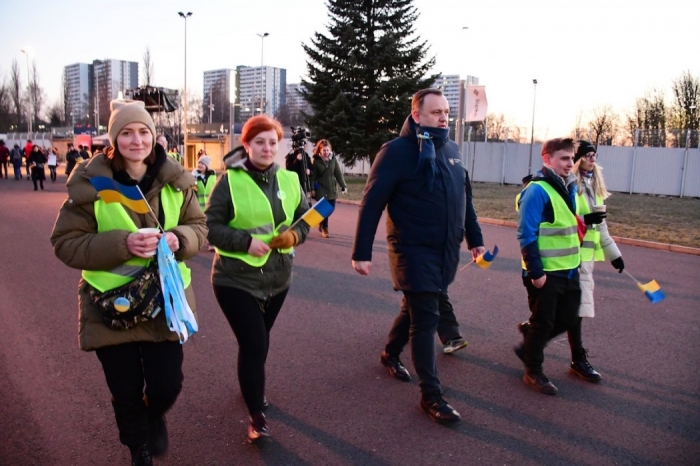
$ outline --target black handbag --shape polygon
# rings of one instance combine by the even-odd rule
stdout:
[[[157,260],[153,260],[149,266],[130,282],[117,288],[101,292],[91,287],[90,291],[92,302],[100,312],[105,325],[114,330],[125,330],[133,328],[140,323],[151,319],[164,309],[164,301],[157,264]]]

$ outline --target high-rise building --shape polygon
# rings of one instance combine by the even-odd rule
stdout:
[[[441,75],[434,83],[432,87],[441,89],[448,101],[450,108],[450,118],[455,119],[458,114],[459,98],[460,90],[459,88],[461,79],[460,75]],[[478,77],[471,76],[467,75],[465,79],[467,85],[478,85],[479,81]]]
[[[311,109],[308,103],[303,96],[301,92],[304,89],[302,83],[291,83],[286,85],[286,104],[290,114],[299,114],[302,112],[309,113]]]
[[[138,63],[112,59],[106,59],[104,60],[94,60],[92,65],[93,71],[93,77],[92,90],[93,88],[92,103],[93,107],[98,109],[100,126],[107,126],[110,114],[110,102],[118,97],[119,92],[138,87],[139,81]],[[97,88],[97,92],[93,91]]]
[[[71,126],[89,121],[92,107],[91,102],[92,88],[90,79],[92,75],[92,66],[85,63],[77,63],[64,67],[64,101],[66,116],[66,124]]]
[[[276,114],[280,106],[286,103],[286,69],[277,68],[268,66],[259,67],[237,66],[238,82],[237,88],[241,119],[244,120],[255,114],[263,113],[271,116]]]
[[[235,84],[236,70],[230,69],[220,69],[218,70],[204,71],[203,90],[203,121],[209,123],[221,122],[224,123],[229,123],[230,99],[231,86]]]

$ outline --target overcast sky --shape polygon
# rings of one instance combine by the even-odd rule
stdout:
[[[577,1],[563,0],[414,0],[420,16],[414,28],[437,58],[435,72],[477,76],[486,87],[490,113],[504,113],[509,121],[529,135],[533,105],[533,78],[537,78],[535,135],[543,138],[569,134],[581,112],[585,120],[594,108],[609,104],[621,115],[627,114],[637,99],[653,88],[663,89],[670,103],[672,81],[688,70],[700,77],[700,26],[700,6],[693,1],[669,0],[659,3],[600,0]],[[30,49],[50,104],[59,98],[64,65],[107,58],[137,61],[142,68],[142,55],[149,46],[155,65],[155,85],[180,89],[184,83],[184,22],[176,12],[194,12],[187,22],[187,86],[201,95],[203,71],[244,65],[260,66],[261,39],[255,34],[269,32],[264,42],[264,64],[287,69],[287,81],[297,83],[306,72],[306,57],[301,47],[317,31],[326,33],[327,11],[323,0],[139,0],[108,1],[60,0],[0,0],[0,18],[3,24],[0,45],[0,76],[7,79],[13,58],[17,60],[26,84],[26,60],[20,49]]]

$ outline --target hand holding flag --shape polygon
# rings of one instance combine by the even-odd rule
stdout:
[[[495,245],[492,253],[488,250],[462,267],[459,271],[461,271],[473,263],[476,263],[479,267],[483,269],[487,269],[495,259],[497,255],[499,250],[497,245]]]

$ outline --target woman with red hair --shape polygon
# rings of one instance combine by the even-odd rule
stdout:
[[[250,415],[247,439],[252,443],[269,436],[264,410],[267,406],[265,395],[265,364],[268,352],[270,332],[290,288],[294,246],[304,241],[310,227],[304,222],[293,225],[309,208],[296,173],[282,169],[275,161],[283,130],[276,120],[263,115],[248,119],[242,130],[242,144],[223,158],[226,169],[213,188],[206,213],[210,242],[216,249],[212,270],[212,282],[216,298],[238,341],[238,378],[242,394]]]

